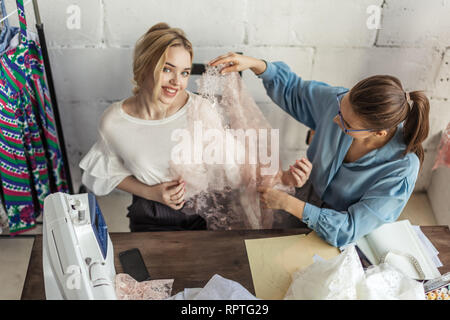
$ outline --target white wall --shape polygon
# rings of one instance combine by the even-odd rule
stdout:
[[[431,183],[428,189],[428,195],[432,209],[438,225],[446,225],[450,226],[450,168],[440,167],[433,171],[432,174]]]
[[[131,55],[135,41],[153,24],[163,21],[185,30],[195,47],[195,62],[205,62],[218,55],[230,51],[241,51],[246,54],[270,60],[283,60],[304,78],[324,81],[334,85],[351,87],[359,80],[373,74],[391,74],[400,78],[406,90],[426,90],[431,102],[431,133],[425,144],[426,160],[416,186],[416,191],[425,191],[431,183],[431,171],[441,131],[450,120],[450,66],[450,0],[340,0],[214,0],[39,0],[40,12],[45,28],[55,83],[74,182],[77,186],[80,179],[79,161],[95,140],[97,123],[102,112],[111,102],[129,96],[131,89]],[[274,127],[280,128],[285,161],[284,166],[298,155],[304,154],[306,129],[273,105],[267,97],[259,80],[247,71],[244,78],[250,90]],[[381,29],[369,29],[366,23],[370,16],[366,11],[370,5],[381,6]],[[80,29],[70,29],[74,24],[74,8],[80,10]],[[31,4],[26,6],[28,22],[34,24]],[[6,0],[8,11],[15,7],[15,0]]]

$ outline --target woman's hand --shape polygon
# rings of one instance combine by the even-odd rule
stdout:
[[[212,66],[216,66],[221,64],[225,64],[225,67],[221,71],[222,74],[230,72],[237,72],[246,70],[250,69],[257,75],[258,75],[264,72],[266,68],[266,63],[262,60],[255,58],[231,52],[226,54],[218,57],[210,61],[208,64]]]
[[[291,165],[289,171],[283,171],[282,180],[283,184],[289,186],[293,186],[298,188],[303,186],[309,178],[312,169],[312,165],[310,161],[305,158],[300,159],[302,160],[296,160],[293,166]]]
[[[270,188],[264,187],[260,187],[256,190],[261,193],[260,195],[261,207],[264,209],[275,209],[273,210],[281,209],[287,212],[300,219],[302,219],[305,204],[306,203],[282,191]]]
[[[180,210],[183,206],[185,202],[184,198],[185,194],[185,183],[181,178],[180,180],[176,180],[159,184],[152,186],[153,198],[157,201],[170,207],[176,210]]]
[[[260,199],[261,203],[263,209],[285,209],[286,201],[289,196],[287,193],[282,191],[271,188],[265,187],[259,187],[258,186],[257,191],[261,193],[260,195]]]
[[[185,193],[185,182],[181,179],[150,186],[143,183],[138,180],[133,176],[128,176],[119,183],[118,189],[128,192],[148,200],[156,201],[166,205],[176,210],[181,209],[185,203],[184,199]]]

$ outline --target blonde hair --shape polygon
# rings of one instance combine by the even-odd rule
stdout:
[[[144,35],[140,37],[136,43],[134,50],[133,65],[133,82],[135,86],[133,89],[133,94],[136,95],[140,92],[145,80],[150,72],[153,76],[153,91],[152,98],[155,102],[160,92],[160,75],[165,63],[167,52],[169,47],[180,46],[184,47],[190,54],[192,62],[193,56],[192,44],[186,37],[184,32],[178,28],[171,28],[167,23],[158,23],[150,28]]]

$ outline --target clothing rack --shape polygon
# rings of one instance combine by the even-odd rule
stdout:
[[[11,16],[15,14],[16,12],[17,14],[17,9],[14,10],[3,18],[1,20],[0,18],[0,23],[7,19]],[[24,7],[28,5],[28,4],[32,2],[32,0],[28,0],[28,1],[24,3]],[[0,0],[0,1],[4,1],[5,0]]]
[[[53,79],[45,38],[44,27],[40,17],[39,9],[37,0],[32,0],[36,23],[37,30],[42,52],[46,76],[49,89],[55,123],[63,161],[64,170],[66,174],[66,179],[70,195],[74,193],[72,181],[70,171],[70,167],[67,155],[65,144],[64,135],[62,129],[59,111]]]
[[[36,23],[36,28],[38,32],[39,41],[41,46],[41,50],[43,58],[45,73],[49,90],[55,124],[57,132],[58,140],[61,151],[61,155],[63,160],[64,172],[65,170],[67,184],[70,194],[73,194],[73,186],[70,172],[70,168],[66,150],[64,137],[62,129],[59,111],[56,96],[50,63],[45,38],[44,27],[40,17],[39,9],[37,0],[29,0],[23,4],[25,6],[32,2]],[[2,22],[15,13],[17,13],[17,8],[0,20],[0,24]],[[6,0],[0,0],[1,2]]]

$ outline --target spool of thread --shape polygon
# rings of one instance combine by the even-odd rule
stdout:
[[[430,300],[436,300],[436,293],[435,295],[434,291],[430,292],[427,294],[427,299]]]

